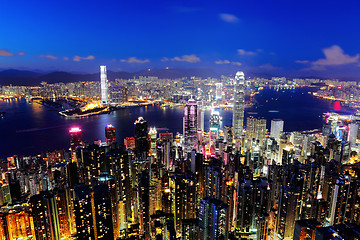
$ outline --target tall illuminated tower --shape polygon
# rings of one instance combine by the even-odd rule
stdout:
[[[195,100],[191,98],[186,104],[185,109],[184,107],[183,128],[183,133],[185,145],[185,152],[189,152],[193,149],[197,139],[197,129],[198,119],[197,121],[198,115],[198,108],[197,104]]]
[[[213,143],[218,139],[219,135],[220,125],[221,120],[220,113],[217,111],[213,111],[212,109],[209,122],[210,124],[210,133],[209,131],[210,137],[210,142]]]
[[[348,139],[347,139],[350,144],[354,145],[356,142],[356,140],[358,132],[358,124],[352,123],[348,125],[349,129],[348,134]]]
[[[271,120],[271,126],[270,133],[270,137],[273,137],[278,143],[280,140],[280,138],[283,131],[284,121],[280,119],[275,119]]]
[[[77,146],[83,145],[82,144],[82,130],[80,128],[76,127],[69,129],[70,138],[70,142],[71,150],[74,152]]]
[[[234,87],[234,94],[233,115],[233,135],[235,140],[240,138],[243,132],[244,112],[245,99],[244,98],[245,93],[244,92],[245,82],[244,73],[239,71],[236,74],[235,78]]]
[[[216,83],[216,100],[221,100],[222,98],[222,83]]]
[[[106,126],[105,129],[106,142],[109,144],[114,143],[112,142],[116,142],[116,134],[115,127],[114,127],[110,124]]]
[[[146,157],[149,151],[149,142],[148,129],[147,122],[143,117],[139,117],[135,122],[134,124],[135,130],[135,150],[136,156],[141,157]]]
[[[107,75],[106,66],[100,66],[100,70],[101,86],[101,103],[104,104],[108,104],[108,88]]]

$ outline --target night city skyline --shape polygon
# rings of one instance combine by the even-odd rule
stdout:
[[[0,69],[19,69],[45,71],[63,71],[87,73],[95,73],[98,65],[107,65],[109,70],[134,72],[147,69],[182,68],[200,68],[211,69],[220,74],[232,74],[240,67],[244,72],[255,73],[267,73],[277,76],[288,76],[292,77],[309,76],[357,80],[360,72],[358,44],[360,37],[357,27],[360,21],[357,11],[360,5],[357,1],[347,1],[343,3],[336,1],[302,1],[298,3],[275,1],[222,1],[193,1],[189,2],[179,1],[143,1],[127,2],[105,1],[100,4],[95,1],[84,1],[54,3],[45,1],[30,2],[20,1],[3,3],[0,17],[2,36],[0,44]]]
[[[11,1],[0,5],[0,240],[360,240],[360,60],[359,3],[355,1],[188,1],[58,1]]]

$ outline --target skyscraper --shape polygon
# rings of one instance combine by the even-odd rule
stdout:
[[[233,135],[235,140],[240,138],[243,132],[244,112],[244,107],[245,103],[244,94],[245,96],[244,90],[245,82],[244,73],[240,71],[236,73],[234,85],[234,94],[233,115]]]
[[[70,143],[71,149],[73,152],[76,148],[78,146],[82,144],[82,130],[80,128],[76,127],[69,129],[70,137]]]
[[[151,154],[154,155],[156,155],[156,147],[157,135],[157,131],[155,127],[153,128],[150,127],[149,133],[150,143]]]
[[[283,131],[284,121],[280,119],[273,119],[271,122],[270,138],[271,137],[272,137],[278,142],[279,142],[281,135]]]
[[[349,129],[348,134],[348,139],[347,139],[350,144],[352,144],[352,145],[356,143],[356,140],[358,132],[358,124],[352,123],[348,125]]]
[[[208,197],[203,199],[199,205],[199,239],[228,239],[228,205],[224,204],[221,200],[209,198]]]
[[[30,203],[31,203],[34,220],[35,235],[36,239],[45,239],[43,240],[52,239],[56,240],[60,239],[60,232],[59,221],[58,210],[56,202],[56,198],[52,192],[45,191],[40,194],[32,196],[30,199]]]
[[[196,102],[192,97],[186,104],[185,109],[184,107],[183,128],[184,142],[185,152],[189,152],[193,149],[197,139],[197,128],[198,120],[197,122],[198,114],[198,107]]]
[[[222,100],[222,83],[216,83],[216,100]]]
[[[107,77],[106,66],[100,66],[100,70],[101,86],[101,103],[104,104],[108,104],[108,86]]]
[[[108,144],[115,142],[116,142],[116,136],[115,127],[114,127],[110,124],[106,126],[105,129],[106,140]]]
[[[148,131],[147,122],[143,117],[139,117],[135,122],[135,152],[138,157],[143,156],[143,154],[147,155],[149,150],[149,146]]]
[[[77,235],[78,239],[114,239],[113,224],[112,225],[111,203],[109,191],[108,186],[104,184],[100,184],[93,187],[88,186],[84,185],[79,185],[75,187],[75,195],[74,208],[76,225],[77,231]]]
[[[211,143],[217,142],[216,141],[219,137],[219,132],[221,123],[221,119],[220,114],[218,111],[212,111],[210,117],[210,122],[209,120],[210,126],[210,130],[209,135],[210,133],[210,139]]]
[[[253,139],[254,139],[259,141],[259,145],[262,146],[263,142],[264,138],[265,140],[266,128],[266,119],[262,118],[255,118],[251,116],[250,115],[247,119],[246,130],[246,138],[248,141],[250,146]]]

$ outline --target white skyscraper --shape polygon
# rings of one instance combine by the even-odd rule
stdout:
[[[197,127],[198,121],[198,108],[197,104],[195,100],[191,98],[186,104],[184,108],[183,127],[183,132],[185,144],[185,152],[190,152],[194,147],[197,141],[197,135],[198,125]]]
[[[358,124],[352,123],[348,125],[349,129],[348,132],[348,136],[347,141],[352,145],[356,143],[357,136],[358,130]]]
[[[244,112],[245,99],[244,98],[245,93],[244,92],[245,86],[245,82],[244,73],[240,71],[236,73],[234,85],[234,94],[233,115],[233,133],[234,139],[240,139],[243,132]]]
[[[101,86],[101,103],[104,104],[108,104],[108,86],[107,77],[106,66],[100,66],[100,70]]]
[[[203,109],[202,111],[202,109],[198,107],[198,122],[197,127],[198,125],[198,130],[202,130],[203,132],[204,128],[204,115],[205,113]]]
[[[216,100],[221,100],[222,98],[222,83],[216,83]]]
[[[279,142],[281,135],[283,131],[284,121],[280,119],[273,119],[272,121],[271,119],[271,124],[270,137],[272,137],[278,142]]]

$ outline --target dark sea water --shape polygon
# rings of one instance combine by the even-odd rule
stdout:
[[[84,140],[90,142],[97,139],[105,140],[104,128],[108,124],[114,125],[116,129],[118,141],[122,143],[124,138],[129,136],[133,136],[134,130],[134,122],[139,116],[143,116],[147,120],[150,127],[153,126],[160,128],[160,131],[167,131],[175,133],[182,132],[182,123],[183,109],[162,109],[157,106],[140,107],[129,109],[124,109],[108,114],[94,116],[82,119],[67,119],[58,114],[56,110],[34,103],[29,103],[24,99],[16,100],[0,101],[0,112],[5,111],[6,113],[4,118],[0,119],[0,159],[14,155],[33,155],[51,150],[69,148],[69,137],[68,130],[72,127],[76,126],[82,128]],[[308,94],[309,88],[299,88],[295,90],[276,91],[269,89],[265,89],[255,97],[258,103],[257,105],[245,110],[245,117],[252,115],[256,117],[265,117],[268,121],[267,129],[270,129],[270,120],[276,118],[280,118],[285,121],[284,126],[284,131],[308,130],[322,127],[323,122],[322,117],[322,113],[332,109],[332,103],[327,101],[315,98],[312,95]],[[232,110],[221,110],[220,113],[223,118],[223,125],[232,125]],[[210,111],[205,111],[205,129],[207,129]]]

